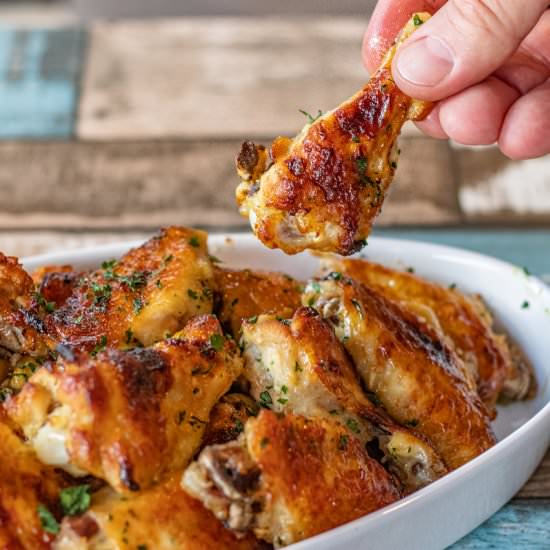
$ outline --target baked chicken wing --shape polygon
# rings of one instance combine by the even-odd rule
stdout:
[[[67,517],[63,520],[60,533],[53,546],[53,550],[118,550],[122,549],[137,550],[251,550],[260,548],[259,543],[250,535],[240,539],[227,529],[198,501],[190,497],[180,486],[181,475],[177,475],[152,489],[141,493],[132,498],[124,497],[107,488],[100,491],[93,496],[91,507],[84,515],[76,517]]]
[[[273,316],[260,316],[257,321],[244,321],[242,343],[245,360],[245,376],[251,384],[251,393],[261,405],[277,412],[290,412],[310,417],[330,418],[340,423],[353,435],[370,448],[401,481],[407,492],[420,488],[444,474],[446,470],[441,460],[428,442],[413,431],[396,423],[364,395],[353,367],[329,323],[322,319],[316,311],[310,308],[300,308],[290,321],[282,321]]]
[[[303,302],[316,308],[334,327],[337,335],[349,353],[367,389],[372,392],[394,419],[403,425],[409,425],[428,438],[449,467],[455,468],[476,457],[496,442],[490,426],[489,416],[475,389],[470,387],[465,380],[458,356],[438,338],[437,333],[417,316],[401,308],[371,288],[356,283],[334,272],[323,280],[309,282],[303,297]]]
[[[178,227],[168,227],[143,245],[131,250],[118,261],[113,260],[104,262],[101,269],[82,276],[73,291],[62,306],[49,315],[46,321],[49,332],[56,340],[75,349],[91,351],[107,347],[121,347],[138,344],[148,346],[178,331],[192,315],[211,313],[213,300],[213,272],[206,248],[206,236],[204,232]]]
[[[207,447],[184,473],[182,482],[185,489],[197,498],[230,528],[240,532],[252,531],[260,538],[280,547],[299,541],[357,518],[400,499],[401,493],[391,476],[378,462],[370,457],[361,442],[340,424],[332,420],[310,419],[290,414],[280,415],[265,410],[257,417],[248,421],[243,435],[238,441]]]
[[[344,260],[334,257],[327,258],[322,260],[322,269],[325,273],[340,272],[359,282],[376,289],[380,293],[416,314],[437,331],[448,337],[448,342],[474,375],[479,395],[489,409],[493,410],[497,399],[503,390],[506,397],[514,399],[521,399],[527,396],[534,381],[529,367],[525,360],[514,360],[505,336],[495,333],[492,326],[493,321],[489,312],[478,296],[468,296],[460,292],[453,286],[447,288],[408,272],[398,271],[369,261],[350,259]]]
[[[4,420],[0,409],[0,439],[1,443],[0,458],[0,548],[8,550],[45,550],[50,548],[50,544],[54,537],[52,533],[44,531],[39,515],[39,505],[43,506],[48,510],[55,510],[62,481],[51,467],[46,466],[39,461],[32,450],[14,433]]]
[[[292,254],[308,249],[337,252],[346,256],[363,248],[375,217],[379,212],[397,166],[398,154],[395,143],[402,126],[407,120],[419,120],[429,113],[431,105],[408,97],[397,88],[391,76],[391,62],[397,48],[414,30],[417,25],[428,18],[429,14],[417,14],[407,23],[395,45],[390,48],[380,67],[363,89],[337,108],[310,122],[295,139],[278,138],[272,143],[270,156],[263,147],[249,142],[244,143],[236,161],[241,183],[237,188],[236,195],[241,214],[249,219],[254,232],[266,246]]]
[[[223,337],[219,323],[213,316],[194,317],[183,332],[150,348],[138,348],[127,350],[108,350],[91,357],[87,354],[69,354],[38,370],[17,396],[8,400],[6,406],[10,416],[21,428],[42,461],[65,469],[75,476],[89,474],[104,479],[119,492],[131,492],[146,488],[173,470],[184,467],[198,449],[212,408],[241,372],[242,362],[235,343]]]
[[[217,290],[220,294],[221,305],[217,313],[223,325],[229,329],[235,338],[239,338],[242,320],[265,313],[273,313],[285,317],[290,317],[301,304],[301,288],[298,282],[287,275],[279,273],[249,270],[235,270],[215,268],[215,277]]]

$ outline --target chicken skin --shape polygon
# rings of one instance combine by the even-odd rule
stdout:
[[[226,550],[251,550],[260,548],[260,544],[250,535],[240,539],[228,530],[198,501],[190,497],[180,486],[181,473],[152,489],[138,494],[132,498],[125,498],[106,487],[93,496],[90,509],[81,516],[64,518],[60,531],[52,550],[118,550],[123,548],[142,550],[209,550],[213,549]]]
[[[396,87],[391,75],[391,63],[397,47],[430,15],[417,13],[406,25],[397,41],[387,53],[380,67],[363,89],[335,109],[310,122],[294,140],[279,137],[272,144],[269,156],[262,146],[245,141],[236,161],[237,170],[242,182],[235,192],[242,216],[249,218],[254,233],[268,247],[281,249],[289,254],[311,249],[348,255],[359,250],[364,246],[374,219],[379,212],[397,166],[398,154],[395,144],[402,125],[408,120],[420,120],[428,114],[431,104],[409,98]]]
[[[50,364],[38,370],[17,396],[7,401],[6,408],[13,421],[19,425],[42,461],[65,469],[75,476],[90,474],[105,480],[117,491],[125,493],[147,488],[170,472],[184,467],[198,449],[212,408],[241,372],[242,362],[236,344],[223,336],[218,320],[212,316],[195,317],[182,332],[149,348],[122,350],[109,349],[92,357],[84,353],[74,354],[69,351],[54,364]]]
[[[52,468],[41,463],[32,450],[10,428],[0,408],[0,441],[2,442],[0,464],[0,548],[8,550],[45,550],[50,548],[50,544],[54,537],[52,533],[44,531],[38,513],[39,505],[55,512],[59,491],[63,485],[61,479]]]
[[[104,262],[101,269],[83,276],[60,308],[49,315],[45,323],[54,339],[74,349],[91,351],[106,347],[121,347],[138,344],[148,346],[180,330],[190,316],[211,313],[213,301],[213,272],[206,248],[206,233],[179,227],[168,227],[140,247],[131,250],[118,261],[113,260]]]
[[[227,328],[235,338],[239,339],[242,320],[265,313],[273,313],[283,317],[290,317],[301,304],[301,287],[297,281],[285,274],[259,271],[222,269],[215,267],[215,274],[216,286],[220,296],[221,305],[217,312],[222,325]]]
[[[360,283],[365,284],[419,316],[443,337],[448,337],[447,342],[457,353],[475,378],[478,393],[489,410],[493,410],[499,395],[504,391],[504,395],[511,399],[522,399],[529,395],[531,387],[534,382],[530,368],[524,360],[515,360],[504,336],[495,333],[492,327],[493,321],[490,314],[478,296],[468,296],[458,291],[454,286],[447,288],[407,272],[397,271],[381,265],[363,260],[348,259],[344,260],[334,257],[325,257],[322,262],[323,273],[337,272],[342,273]]]
[[[367,390],[371,391],[393,418],[403,425],[410,425],[430,440],[447,465],[454,469],[471,460],[496,443],[489,422],[490,418],[475,389],[470,387],[464,378],[459,357],[439,338],[437,333],[417,316],[401,308],[371,288],[358,284],[333,272],[324,280],[309,282],[303,297],[303,302],[317,309],[334,327],[337,335],[351,356]]]
[[[402,494],[391,475],[375,460],[371,458],[360,441],[335,420],[310,419],[292,414],[279,415],[264,409],[258,417],[248,421],[243,436],[237,441],[205,448],[184,473],[182,484],[189,493],[199,499],[221,520],[229,527],[240,532],[253,531],[256,536],[279,547],[297,542],[367,514],[399,499]]]
[[[289,321],[279,320],[275,316],[261,315],[257,321],[244,321],[241,343],[245,360],[245,376],[251,384],[251,393],[263,407],[279,412],[290,412],[310,417],[328,418],[338,422],[381,458],[384,463],[399,479],[408,493],[435,480],[446,472],[445,466],[430,444],[420,435],[408,428],[400,426],[364,395],[353,367],[329,323],[322,319],[316,311],[310,308],[300,308]]]

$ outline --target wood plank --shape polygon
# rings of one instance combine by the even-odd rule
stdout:
[[[550,451],[548,451],[539,467],[534,474],[518,494],[517,496],[521,498],[550,498]]]
[[[248,222],[238,214],[233,193],[237,184],[233,160],[240,147],[241,140],[178,141],[93,143],[87,142],[0,142],[0,228],[149,228],[170,224],[199,225],[213,227],[248,227]],[[378,224],[455,224],[459,218],[451,175],[447,162],[448,152],[444,143],[422,138],[404,138],[397,181]]]
[[[538,500],[514,500],[503,508],[477,529],[449,548],[455,550],[490,550],[545,549],[550,548],[550,499],[542,499]]]
[[[0,138],[64,138],[72,135],[85,37],[83,30],[73,28],[42,30],[8,29],[0,30]]]
[[[360,47],[367,20],[356,17],[286,17],[281,18],[266,17],[234,18],[188,18],[148,21],[97,22],[91,29],[90,49],[83,85],[78,134],[82,139],[107,140],[185,137],[190,138],[248,138],[258,136],[270,139],[279,134],[294,135],[305,123],[298,109],[314,112],[333,108],[363,85],[368,76],[361,62]]]
[[[513,161],[505,157],[496,147],[472,148],[459,147],[455,150],[458,172],[461,176],[458,193],[460,205],[467,220],[473,223],[550,223],[550,156],[524,161]]]

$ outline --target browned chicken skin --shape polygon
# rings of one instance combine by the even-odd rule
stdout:
[[[278,412],[290,412],[310,417],[330,418],[340,423],[376,453],[384,463],[401,481],[407,492],[413,491],[433,481],[445,473],[446,469],[440,458],[428,442],[409,428],[400,426],[364,395],[353,367],[330,325],[312,308],[300,308],[289,321],[278,319],[274,316],[264,315],[255,320],[244,321],[241,343],[245,360],[245,376],[251,384],[251,393],[263,406]]]
[[[198,449],[212,408],[241,372],[242,362],[234,342],[223,337],[218,321],[212,316],[195,317],[185,330],[151,348],[124,350],[108,350],[91,357],[86,354],[69,355],[37,371],[19,394],[5,403],[11,418],[20,426],[43,461],[66,469],[74,475],[92,474],[109,482],[119,492],[132,492],[146,488],[173,470],[184,467]]]
[[[347,522],[380,508],[400,498],[400,491],[392,478],[381,465],[369,456],[361,442],[334,420],[309,419],[292,414],[280,415],[264,410],[258,417],[247,422],[244,435],[239,441],[206,448],[195,462],[186,470],[182,482],[185,489],[200,500],[230,527],[238,531],[252,530],[258,537],[279,547],[299,541]]]
[[[257,271],[247,269],[241,270],[224,269],[216,267],[214,271],[217,289],[221,296],[221,305],[217,313],[223,326],[227,326],[235,338],[239,338],[242,320],[264,313],[272,313],[284,317],[289,317],[300,305],[301,288],[298,282],[287,275],[280,273]]]
[[[363,260],[345,260],[334,257],[324,257],[321,268],[322,272],[340,272],[360,283],[366,284],[400,305],[418,315],[433,328],[448,337],[448,341],[464,362],[469,365],[475,376],[479,395],[489,409],[493,410],[497,399],[503,390],[505,383],[509,380],[507,394],[508,398],[523,399],[529,394],[532,378],[530,370],[524,361],[514,361],[505,337],[493,332],[491,316],[479,297],[465,295],[454,288],[446,288],[438,284],[419,277],[409,272],[397,271],[381,265]],[[515,384],[515,392],[511,386]]]
[[[295,139],[277,138],[271,146],[271,166],[265,149],[250,142],[245,143],[237,159],[237,169],[242,181],[236,192],[241,214],[249,219],[254,232],[266,246],[292,254],[308,249],[337,252],[346,256],[363,248],[375,216],[379,213],[397,164],[398,152],[395,147],[396,140],[403,124],[408,120],[418,120],[426,116],[432,106],[428,103],[414,100],[399,91],[391,75],[391,63],[397,47],[413,32],[418,23],[427,19],[429,14],[417,14],[405,27],[396,44],[388,52],[381,66],[362,90],[338,107],[308,124]]]
[[[357,283],[338,274],[330,274],[327,279],[311,282],[304,293],[303,302],[314,307],[333,324],[338,336],[353,359],[367,389],[373,392],[393,418],[403,425],[410,425],[430,440],[449,467],[455,468],[467,462],[492,446],[496,441],[490,426],[490,418],[475,389],[470,387],[464,378],[459,357],[443,342],[432,328],[415,315],[401,308],[371,288]]]

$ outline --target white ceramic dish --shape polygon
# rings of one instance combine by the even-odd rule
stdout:
[[[370,259],[395,267],[413,267],[418,274],[445,284],[456,283],[461,290],[481,293],[499,321],[525,351],[535,367],[539,386],[537,397],[533,400],[500,408],[494,427],[499,440],[497,445],[476,459],[438,481],[403,500],[348,524],[293,546],[295,550],[355,549],[360,548],[392,550],[397,549],[420,550],[443,549],[471,531],[494,513],[520,489],[542,459],[550,440],[550,289],[535,278],[528,276],[518,267],[481,255],[453,248],[402,240],[372,238],[363,254]],[[280,252],[266,249],[250,235],[212,235],[209,239],[210,251],[229,266],[258,268],[284,271],[303,280],[313,274],[318,261],[307,253],[291,257]],[[120,256],[135,243],[123,243],[84,250],[54,253],[25,259],[26,268],[33,269],[42,265],[69,263],[81,268],[97,267],[103,260]],[[524,301],[529,302],[529,308],[521,308]]]

